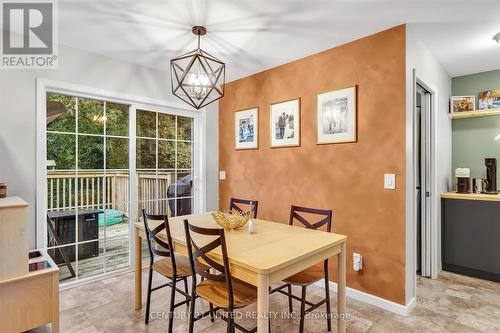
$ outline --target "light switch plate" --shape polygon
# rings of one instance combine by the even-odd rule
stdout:
[[[384,189],[396,190],[396,183],[395,174],[384,174]]]
[[[226,172],[224,171],[220,171],[219,174],[219,179],[221,180],[225,180],[226,178]]]

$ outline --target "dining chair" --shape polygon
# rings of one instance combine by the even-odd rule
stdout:
[[[227,332],[231,333],[235,332],[235,328],[246,333],[252,333],[257,331],[257,329],[248,330],[234,322],[234,310],[245,307],[257,301],[257,291],[256,287],[235,278],[231,277],[224,229],[205,228],[192,225],[185,218],[184,223],[186,242],[193,276],[197,273],[205,279],[196,285],[196,281],[193,277],[191,296],[194,300],[195,295],[206,301],[210,304],[210,310],[195,317],[195,301],[190,302],[189,321],[189,333],[192,333],[194,328],[194,322],[209,315],[213,321],[215,312],[221,310],[227,313],[219,317],[227,322]],[[215,261],[208,254],[215,249],[221,247],[222,257],[222,264]],[[201,245],[193,240],[192,234],[201,236],[206,239],[206,236],[212,236],[207,244]],[[204,270],[200,263],[200,259],[205,264],[211,267],[211,271]]]
[[[184,304],[189,305],[191,298],[188,292],[188,284],[187,279],[191,274],[191,266],[188,257],[173,253],[173,245],[169,226],[168,215],[155,215],[147,214],[144,208],[142,210],[143,218],[150,257],[147,297],[145,323],[148,324],[149,318],[151,295],[152,292],[167,286],[171,287],[169,315],[168,332],[171,333],[173,326],[173,313],[175,308]],[[157,272],[171,281],[156,287],[152,288],[152,284],[153,272]],[[159,225],[152,229],[149,227],[149,220],[163,221]],[[175,294],[177,292],[184,296],[185,300],[175,304]],[[166,230],[167,243],[159,238],[158,234]],[[184,291],[177,288],[177,282],[184,281]]]
[[[322,305],[326,303],[327,319],[327,326],[329,333],[331,330],[331,312],[330,301],[328,265],[328,259],[324,260],[322,269],[316,266],[308,268],[283,280],[285,284],[272,290],[271,293],[278,292],[288,296],[289,309],[290,315],[293,311],[292,299],[299,300],[301,305],[300,312],[300,333],[304,333],[304,323],[305,315]],[[326,210],[301,207],[292,205],[290,214],[289,225],[293,225],[294,221],[298,221],[305,227],[309,229],[318,229],[326,224],[326,228],[327,232],[331,232],[332,218],[332,210]],[[322,279],[325,281],[325,298],[315,304],[306,299],[306,291],[307,287]],[[292,286],[297,286],[301,287],[301,297],[295,296],[292,292]],[[310,220],[314,216],[315,223]],[[308,305],[308,310],[304,307]],[[288,291],[284,291],[285,287]]]
[[[258,202],[259,201],[253,200],[240,199],[234,198],[230,198],[230,203],[229,210],[236,210],[242,213],[244,213],[248,212],[248,208],[246,211],[241,205],[245,205],[249,206],[252,205],[252,210],[253,210],[252,214],[252,218],[257,218]]]

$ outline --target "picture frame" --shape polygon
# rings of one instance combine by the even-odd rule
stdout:
[[[318,145],[326,144],[347,143],[352,143],[357,142],[357,86],[320,93],[317,96],[317,105],[316,116],[317,120],[316,124],[317,140]]]
[[[300,98],[274,103],[270,105],[270,124],[271,148],[293,147],[300,146],[300,137],[301,133],[300,128],[300,109],[301,107]]]
[[[483,91],[479,93],[479,110],[498,109],[500,109],[500,88],[495,90]]]
[[[240,110],[235,112],[235,150],[258,149],[258,107],[242,110]]]
[[[453,113],[466,112],[475,111],[475,96],[471,95],[467,95],[469,96],[452,96],[450,99],[450,108],[452,115]]]

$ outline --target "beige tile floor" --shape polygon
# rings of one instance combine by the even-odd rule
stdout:
[[[347,298],[347,308],[350,318],[347,324],[347,332],[451,332],[455,333],[466,332],[500,332],[500,283],[496,283],[443,272],[437,280],[418,278],[418,297],[416,307],[408,317],[402,317],[352,299]],[[63,291],[60,296],[61,326],[61,333],[134,332],[167,332],[167,319],[152,319],[148,325],[144,325],[144,311],[134,311],[133,272]],[[153,293],[151,309],[152,313],[167,311],[169,289],[165,288]],[[272,321],[272,332],[298,332],[298,318],[288,319],[279,318]],[[221,319],[212,324],[208,318],[195,322],[195,332],[225,332],[225,323]],[[272,294],[270,302],[271,310],[277,312],[287,311],[287,300],[282,294]],[[326,320],[311,318],[306,321],[306,332],[326,332]],[[179,318],[174,321],[174,332],[187,332],[186,320]],[[323,289],[313,286],[308,291],[308,298],[314,301],[323,293]],[[255,320],[246,319],[237,321],[249,329],[255,325]],[[180,317],[185,314],[185,306],[176,309],[176,316]],[[31,332],[50,332],[50,327],[41,327]],[[197,305],[197,309],[207,310],[207,306],[200,301]],[[332,309],[336,304],[336,295],[332,294]],[[243,311],[255,311],[255,307],[250,306]],[[325,310],[320,308],[313,313],[320,314]],[[298,303],[295,303],[295,310],[298,310]],[[162,282],[159,277],[154,282]]]

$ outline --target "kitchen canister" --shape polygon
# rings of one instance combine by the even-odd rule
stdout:
[[[6,198],[7,194],[7,184],[3,183],[0,183],[0,198]]]

